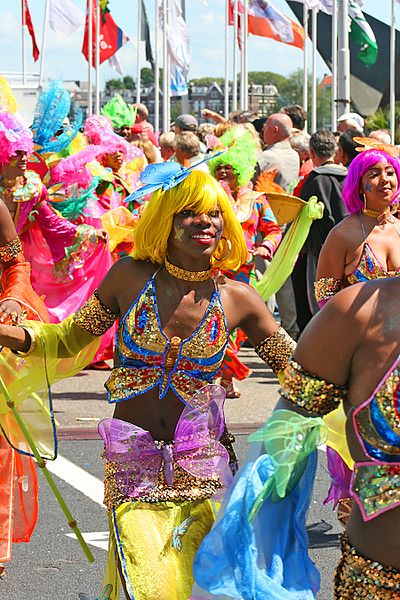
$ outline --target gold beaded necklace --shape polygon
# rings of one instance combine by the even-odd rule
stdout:
[[[165,261],[165,267],[168,273],[174,277],[185,281],[196,282],[194,281],[201,282],[211,278],[213,269],[211,269],[200,271],[189,271],[176,266],[169,262],[166,256]]]
[[[376,219],[382,215],[383,216],[387,215],[392,212],[396,212],[398,208],[398,202],[397,204],[390,206],[392,207],[388,207],[383,211],[379,211],[371,209],[366,208],[366,207],[362,208],[362,210],[363,214]]]

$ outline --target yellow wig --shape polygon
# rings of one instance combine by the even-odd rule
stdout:
[[[222,236],[231,242],[232,247],[228,257],[226,241],[222,239],[211,259],[211,265],[224,270],[237,269],[247,261],[248,253],[242,228],[233,210],[227,195],[218,182],[204,172],[194,170],[178,185],[167,191],[159,190],[153,194],[135,228],[134,235],[134,258],[140,260],[149,260],[154,263],[162,264],[166,258],[168,240],[172,227],[174,215],[186,210],[194,210],[196,214],[208,213],[220,206],[224,222]]]

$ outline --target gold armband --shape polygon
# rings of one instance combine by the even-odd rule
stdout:
[[[315,415],[322,416],[331,412],[337,408],[347,392],[346,387],[328,382],[306,371],[297,363],[292,359],[284,372],[284,381],[280,393],[283,398],[292,403]]]
[[[106,306],[102,303],[98,297],[97,291],[96,289],[87,301],[73,316],[74,322],[82,329],[95,336],[101,336],[111,327],[119,315],[115,314]]]
[[[260,342],[254,349],[263,361],[267,363],[275,373],[279,373],[285,369],[288,363],[289,359],[294,353],[296,347],[296,343],[281,326],[277,331]]]
[[[341,285],[342,281],[339,279],[329,277],[327,278],[322,278],[317,280],[314,284],[315,296],[317,303],[324,300],[327,300],[332,297],[341,290]]]
[[[6,263],[11,261],[13,259],[19,254],[23,252],[22,245],[19,236],[13,240],[0,247],[0,262]]]
[[[20,357],[25,357],[31,354],[34,350],[37,345],[37,336],[34,330],[31,328],[27,326],[22,326],[22,327],[28,334],[31,340],[29,349],[25,352],[15,350],[11,351],[16,355]]]

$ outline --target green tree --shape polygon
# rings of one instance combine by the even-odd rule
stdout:
[[[268,72],[253,71],[248,72],[248,79],[250,84],[265,85],[275,85],[279,90],[281,85],[286,81],[285,77],[277,73],[266,71]]]
[[[154,82],[154,76],[153,71],[151,68],[147,67],[143,67],[141,70],[141,85],[144,86],[151,86]]]
[[[135,90],[136,84],[135,86],[135,81],[132,76],[126,75],[128,76],[124,76],[122,80],[123,86],[124,89],[131,90]]]
[[[106,91],[114,91],[112,90],[118,91],[123,89],[123,83],[122,79],[110,79],[106,81],[105,86]]]
[[[365,126],[368,131],[372,131],[378,129],[386,129],[390,131],[390,108],[391,107],[387,106],[383,108],[378,108],[373,114],[369,116],[366,120]],[[400,117],[400,104],[398,101],[395,106],[395,123],[398,124]],[[400,141],[400,136],[398,126],[395,132],[395,139],[394,143],[399,145]]]
[[[202,77],[204,78],[200,78],[192,79],[190,80],[190,84],[196,86],[209,86],[213,84],[214,82],[218,84],[219,85],[223,85],[224,81],[224,78],[218,77]]]

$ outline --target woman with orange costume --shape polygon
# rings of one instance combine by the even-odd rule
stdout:
[[[114,369],[106,384],[110,402],[115,404],[114,418],[105,420],[98,426],[106,448],[105,502],[109,510],[110,536],[109,560],[104,585],[112,600],[118,597],[121,581],[127,598],[169,600],[189,599],[193,582],[192,563],[197,547],[215,519],[214,493],[221,491],[229,478],[228,464],[234,462],[232,442],[224,427],[221,387],[213,385],[223,359],[230,331],[241,326],[261,356],[278,372],[284,368],[293,350],[293,343],[274,320],[258,294],[249,286],[221,276],[218,271],[238,268],[246,260],[247,252],[242,231],[224,191],[209,175],[163,162],[144,174],[143,195],[154,192],[135,230],[135,258],[127,257],[116,263],[85,306],[61,324],[40,326],[32,322],[24,324],[24,328],[0,325],[0,342],[18,351],[31,352],[28,362],[45,351],[48,365],[60,355],[74,358],[74,369],[90,360],[90,348],[95,351],[99,337],[120,318]]]
[[[28,542],[36,525],[38,514],[38,487],[35,463],[30,457],[17,453],[4,436],[0,435],[0,563],[12,560],[12,543]],[[48,321],[48,314],[43,302],[33,290],[30,281],[30,265],[26,262],[22,252],[22,246],[16,232],[9,211],[1,199],[0,202],[0,323],[17,324],[26,318],[36,320]],[[0,576],[5,567],[0,564]],[[3,348],[3,353],[10,352]]]

